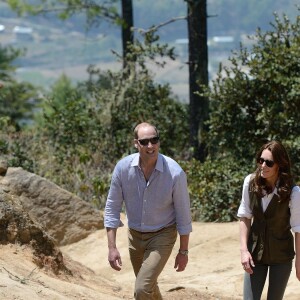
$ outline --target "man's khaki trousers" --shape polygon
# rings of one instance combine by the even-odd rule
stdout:
[[[144,233],[136,231],[132,229],[128,229],[129,247],[129,254],[136,278],[134,293],[135,300],[158,300],[162,299],[161,293],[157,284],[157,280],[169,258],[177,238],[177,234],[176,225],[172,225],[172,226],[164,228],[156,232],[152,232]]]

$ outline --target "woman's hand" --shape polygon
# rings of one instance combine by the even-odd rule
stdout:
[[[252,257],[248,250],[241,250],[241,263],[243,267],[243,268],[247,273],[252,274],[253,272],[252,268],[250,267],[255,267],[255,265],[253,261]],[[300,269],[299,270],[300,272]]]

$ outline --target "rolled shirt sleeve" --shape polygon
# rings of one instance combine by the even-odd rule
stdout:
[[[187,181],[186,174],[182,171],[181,171],[178,176],[174,187],[173,195],[173,199],[175,208],[176,216],[176,221],[178,233],[181,235],[185,235],[189,234],[192,230],[192,225],[190,207],[190,201],[187,186]]]
[[[120,175],[119,164],[117,164],[114,170],[108,195],[105,208],[104,221],[104,226],[110,228],[116,228],[121,227],[124,225],[121,221],[120,218],[121,210],[122,212],[123,201],[122,184],[120,179]]]
[[[250,173],[244,180],[242,193],[242,197],[240,205],[238,211],[237,216],[241,218],[241,217],[245,217],[249,219],[251,219],[253,216],[252,211],[250,207],[249,187],[249,186],[251,175]]]
[[[290,224],[293,232],[300,232],[300,187],[295,185],[292,191],[290,203],[290,209],[291,213]]]

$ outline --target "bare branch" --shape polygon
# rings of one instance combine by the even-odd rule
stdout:
[[[22,278],[21,278],[18,276],[13,274],[4,267],[2,268],[8,273],[9,277],[13,280],[18,281],[23,284],[26,284],[30,279],[30,278],[33,274],[36,269],[35,267],[26,277]]]
[[[180,17],[175,17],[168,20],[155,26],[153,26],[148,29],[137,28],[133,27],[132,30],[140,32],[142,34],[146,34],[150,32],[156,31],[160,28],[174,22],[181,20],[187,20],[187,16],[178,16]]]

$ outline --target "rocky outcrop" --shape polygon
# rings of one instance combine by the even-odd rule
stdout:
[[[64,245],[79,241],[94,231],[103,228],[103,218],[100,213],[78,197],[43,178],[32,173],[28,172],[21,168],[9,168],[4,160],[0,160],[0,244],[13,244],[17,243],[31,246],[33,250],[33,260],[40,267],[48,267],[57,274],[61,271],[71,274],[64,263],[62,254],[57,245]]]
[[[76,242],[86,237],[96,230],[103,228],[103,218],[102,214],[88,203],[84,201],[75,195],[59,187],[53,183],[35,174],[28,172],[21,168],[8,168],[5,171],[5,164],[0,166],[1,171],[0,180],[0,195],[3,199],[2,203],[5,203],[5,199],[16,200],[9,202],[14,205],[18,204],[18,211],[27,213],[32,223],[26,223],[31,229],[25,229],[20,225],[18,228],[18,238],[22,243],[33,237],[36,224],[44,229],[47,234],[51,236],[57,245],[64,245]],[[12,229],[7,232],[6,238],[8,242],[14,236],[13,229],[15,223],[13,222],[6,225]],[[6,206],[7,213],[10,209]]]
[[[33,248],[34,262],[40,267],[46,267],[52,270],[56,275],[61,271],[69,273],[71,272],[66,268],[61,251],[56,247],[54,239],[48,235],[40,225],[32,220],[27,212],[23,208],[22,204],[19,198],[12,195],[9,195],[2,190],[0,190],[0,244],[16,243],[29,245]]]

